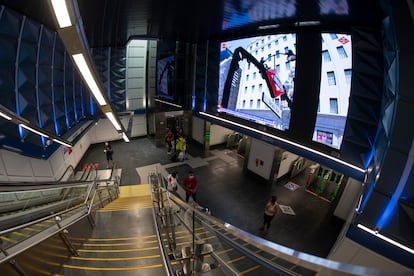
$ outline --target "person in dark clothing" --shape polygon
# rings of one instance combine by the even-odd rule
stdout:
[[[109,168],[110,164],[113,168],[113,152],[112,148],[109,144],[108,142],[105,142],[104,152],[106,155],[107,164],[107,168]]]

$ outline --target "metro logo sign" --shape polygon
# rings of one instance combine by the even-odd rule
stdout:
[[[350,43],[350,40],[344,36],[340,37],[338,40],[342,45],[343,43],[343,45],[348,43],[349,41]]]
[[[278,75],[277,70],[273,69],[269,69],[271,70],[266,70],[266,73],[267,77],[270,82],[272,89],[272,97],[275,98],[280,96],[285,93],[284,90],[282,83]]]

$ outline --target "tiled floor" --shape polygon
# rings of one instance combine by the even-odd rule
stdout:
[[[296,215],[280,212],[274,220],[268,234],[265,238],[285,246],[326,258],[342,227],[342,222],[332,216],[332,205],[306,192],[303,186],[305,180],[303,175],[270,184],[264,183],[252,174],[244,171],[243,166],[244,159],[230,150],[218,147],[207,152],[197,143],[189,142],[189,161],[173,163],[167,153],[165,148],[158,148],[149,138],[137,138],[128,143],[117,141],[111,143],[114,150],[114,159],[118,168],[122,168],[121,185],[130,185],[148,183],[145,175],[139,175],[140,168],[145,171],[143,167],[159,163],[168,172],[177,171],[181,182],[189,170],[193,170],[199,181],[197,200],[200,205],[210,207],[212,214],[222,220],[251,233],[261,236],[259,229],[262,223],[263,215],[263,208],[270,195],[274,194],[278,196],[278,203],[290,207]],[[85,163],[98,162],[101,167],[106,167],[106,162],[102,144],[96,144],[91,146],[79,164],[80,169]],[[294,191],[284,186],[289,181],[298,184],[298,188]]]

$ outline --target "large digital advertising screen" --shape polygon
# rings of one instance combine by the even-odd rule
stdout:
[[[174,86],[175,74],[175,63],[174,56],[168,56],[157,61],[157,89],[159,97],[168,99],[173,100],[175,96]]]
[[[218,111],[236,117],[278,129],[283,131],[289,129],[291,107],[293,99],[296,58],[296,35],[292,33],[284,34],[266,35],[222,42],[221,47],[219,75]]]
[[[313,141],[323,144],[336,149],[340,149],[344,132],[348,111],[349,101],[349,97],[351,89],[352,69],[352,43],[351,36],[347,34],[331,33],[322,33],[321,72],[321,78],[318,111],[313,136]]]

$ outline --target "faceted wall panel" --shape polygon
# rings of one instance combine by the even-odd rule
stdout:
[[[103,87],[110,102],[114,110],[118,112],[122,112],[126,110],[126,95],[125,97],[126,89],[126,52],[125,48],[116,48],[108,47],[110,48],[98,49],[93,49],[92,52],[95,65],[103,84]]]
[[[90,96],[73,65],[72,61],[65,51],[65,47],[57,34],[27,17],[16,13],[3,6],[0,6],[0,104],[30,122],[30,124],[64,137],[68,129],[76,125],[82,119],[94,114],[94,104],[91,105]],[[58,147],[47,147],[46,139],[23,128],[0,118],[0,146],[16,149],[24,154],[45,158],[52,153],[49,149]]]
[[[64,85],[65,89],[65,109],[66,125],[69,129],[70,128],[75,124],[74,107],[74,79],[73,74],[74,74],[73,70],[72,63],[68,55],[66,53],[65,58],[65,81]]]
[[[56,34],[42,27],[40,46],[38,50],[38,71],[37,76],[38,88],[37,95],[38,99],[39,119],[39,125],[50,132],[54,133],[55,131],[53,118],[52,91],[51,81],[53,60],[53,55],[50,53],[53,53],[54,42]]]
[[[110,80],[109,82],[110,86],[111,98],[111,102],[114,108],[117,112],[126,111],[126,99],[125,95],[126,91],[126,52],[125,48],[111,48],[110,63],[110,72],[109,76]]]
[[[38,43],[37,43],[40,33],[40,25],[36,24],[28,19],[24,18],[21,30],[21,37],[18,46],[17,67],[18,65],[17,86],[17,90],[18,94],[16,106],[17,114],[25,118],[34,124],[38,122],[36,87],[37,59]],[[38,146],[42,146],[42,142],[40,136],[29,131],[21,129],[21,138],[29,142]]]
[[[59,39],[56,39],[55,46],[53,68],[54,68],[53,75],[53,97],[54,117],[56,132],[57,135],[61,135],[67,131],[65,112],[64,89],[64,81],[65,73],[64,75],[65,50],[63,45]]]

